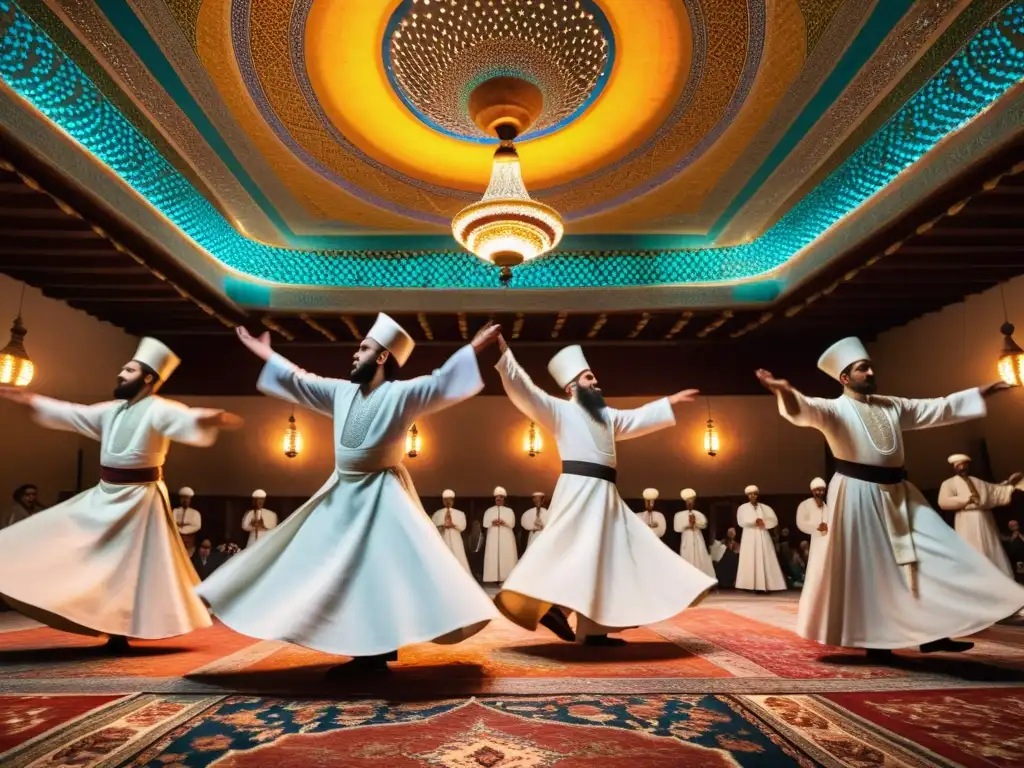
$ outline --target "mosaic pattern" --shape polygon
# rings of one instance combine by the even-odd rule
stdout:
[[[1013,3],[997,16],[858,151],[765,235],[748,245],[729,248],[631,253],[557,253],[517,269],[514,288],[631,286],[707,282],[752,277],[779,266],[878,191],[949,133],[984,109],[1024,77],[1024,2]],[[29,100],[138,191],[192,239],[228,266],[267,280],[281,283],[344,286],[499,288],[498,270],[464,253],[299,252],[246,240],[201,196],[120,113],[95,86],[11,0],[0,0],[0,74],[12,89]]]
[[[521,136],[520,141],[548,134],[567,125],[597,97],[606,82],[614,60],[614,36],[600,8],[590,0],[519,2],[479,3],[439,0],[432,5],[418,0],[405,0],[393,13],[384,36],[382,57],[392,85],[408,107],[428,125],[456,138],[497,143],[474,124],[467,111],[470,92],[483,81],[495,76],[512,76],[529,81],[541,90],[545,104],[533,127]]]

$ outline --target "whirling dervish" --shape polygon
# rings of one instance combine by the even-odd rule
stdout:
[[[715,579],[715,573],[712,560],[703,533],[708,524],[707,517],[701,512],[695,508],[696,492],[692,489],[688,488],[681,491],[681,497],[686,505],[686,509],[676,513],[673,523],[674,532],[681,533],[680,554],[683,559],[709,576]]]

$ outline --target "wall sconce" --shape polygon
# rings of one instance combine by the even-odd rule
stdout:
[[[0,352],[0,385],[19,387],[27,387],[31,382],[34,376],[34,365],[29,358],[24,346],[24,338],[27,332],[22,322],[21,313],[26,285],[23,282],[18,312],[11,329],[11,337],[8,343]]]
[[[708,399],[708,418],[706,424],[706,428],[704,436],[704,449],[709,456],[714,457],[718,454],[720,444],[719,440],[719,436],[711,416],[710,399]]]
[[[407,431],[406,442],[406,453],[409,458],[416,458],[421,450],[421,439],[415,422]]]
[[[1000,292],[1004,310],[1004,323],[999,330],[1004,336],[1002,349],[998,360],[998,371],[1001,379],[1009,386],[1021,386],[1024,382],[1024,350],[1012,339],[1015,328],[1013,324],[1009,322],[1004,293],[1002,284],[1000,284]]]
[[[532,458],[543,451],[543,439],[540,431],[534,422],[531,422],[524,436],[523,445],[523,450]]]
[[[283,451],[285,456],[289,458],[294,458],[299,455],[302,449],[302,438],[301,434],[298,430],[293,411],[289,418],[283,441]]]

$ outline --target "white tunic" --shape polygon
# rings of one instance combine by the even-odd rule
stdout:
[[[826,556],[827,542],[830,535],[833,523],[833,517],[826,501],[819,507],[816,499],[812,497],[803,501],[797,508],[796,517],[796,523],[799,530],[810,537],[807,568],[808,571]],[[826,530],[823,534],[818,528],[824,522],[826,526]]]
[[[829,484],[828,503],[833,519],[822,557],[811,557],[800,602],[797,631],[806,638],[838,646],[887,649],[904,648],[945,638],[972,634],[1016,613],[1024,604],[1024,590],[963,540],[932,510],[916,487],[909,482],[881,485],[836,474]],[[793,424],[820,429],[837,459],[882,467],[904,466],[903,431],[933,427],[985,416],[986,406],[979,390],[973,389],[943,398],[918,399],[872,396],[867,404],[846,396],[833,399],[807,398],[795,392],[801,411],[789,417],[779,396],[779,412]]]
[[[385,653],[418,642],[457,642],[482,629],[497,614],[489,598],[449,552],[420,503],[409,474],[403,465],[405,433],[416,419],[451,406],[476,394],[483,386],[473,348],[465,346],[430,376],[384,383],[364,398],[359,386],[345,380],[322,378],[302,371],[276,353],[266,364],[257,385],[261,391],[334,418],[335,469],[321,489],[258,545],[231,558],[197,589],[219,618],[232,629],[261,639],[289,641],[332,654],[363,656]]]
[[[544,507],[535,507],[526,511],[521,518],[522,527],[526,530],[530,532],[526,546],[528,547],[543,530],[548,521],[548,509]]]
[[[680,554],[684,560],[714,579],[715,576],[713,564],[702,532],[707,526],[708,522],[706,516],[698,510],[684,510],[676,513],[673,525],[674,531],[682,534],[680,548]],[[691,513],[693,517],[693,524],[689,523]]]
[[[85,634],[107,634],[150,639],[177,636],[211,624],[208,612],[191,589],[199,580],[179,536],[164,483],[112,484],[102,482],[62,503],[38,513],[0,533],[0,591],[20,611],[55,628]],[[197,446],[213,445],[218,431],[199,427],[198,419],[213,413],[151,395],[129,407],[119,400],[86,406],[39,397],[34,401],[34,419],[44,427],[77,433],[101,442],[100,465],[118,469],[162,467],[171,441]]]
[[[195,537],[196,532],[200,530],[201,526],[201,514],[196,510],[192,508],[185,509],[178,507],[173,510],[172,514],[179,533],[190,557],[193,555],[196,548]]]
[[[755,506],[748,502],[740,506],[737,512],[737,524],[743,529],[740,545],[739,562],[735,587],[738,589],[760,591],[778,591],[788,589],[780,566],[772,537],[769,532],[778,525],[778,519],[773,509],[766,504],[760,503]],[[759,519],[764,523],[764,527],[756,527]]]
[[[955,475],[942,482],[937,503],[942,509],[956,512],[955,531],[976,550],[990,559],[1009,578],[1014,578],[1013,570],[1004,548],[991,509],[1011,504],[1014,487],[1007,484],[996,485],[974,477],[970,477],[971,488],[963,477]],[[972,496],[977,499],[977,503],[970,500]]]
[[[716,583],[662,544],[627,506],[612,483],[594,478],[562,473],[550,501],[548,526],[524,555],[495,600],[500,610],[515,623],[531,630],[553,604],[578,614],[577,637],[667,620],[703,597]],[[508,351],[497,364],[507,394],[518,409],[553,435],[562,460],[584,461],[614,468],[616,464],[615,441],[643,436],[676,423],[667,398],[630,411],[606,408],[604,424],[597,423],[575,401],[552,397],[537,388]]]
[[[483,581],[487,583],[504,582],[518,561],[518,555],[514,531],[515,521],[514,511],[507,507],[491,506],[483,515],[483,527],[487,530],[484,559]],[[500,518],[505,523],[501,526],[497,526],[493,523]]]
[[[432,517],[432,521],[449,550],[468,573],[470,569],[465,550],[463,534],[467,526],[467,522],[464,512],[453,508],[451,509],[443,508],[436,511]],[[450,512],[452,527],[446,527],[446,521]]]
[[[242,524],[243,530],[249,533],[246,548],[250,548],[260,541],[264,540],[268,534],[278,526],[278,518],[276,513],[265,508],[260,510],[248,510],[243,517]],[[255,524],[257,520],[263,522],[263,529],[257,528]]]
[[[646,527],[648,527],[659,538],[663,538],[667,530],[667,523],[663,513],[656,511],[649,511],[645,510],[637,513],[637,515]]]

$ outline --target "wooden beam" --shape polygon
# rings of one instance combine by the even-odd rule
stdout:
[[[133,302],[174,301],[185,301],[187,300],[171,287],[154,279],[152,283],[144,286],[97,287],[80,285],[68,287],[43,286],[43,292],[57,299],[72,301]]]

